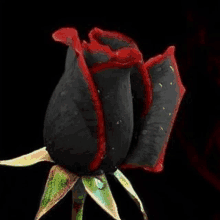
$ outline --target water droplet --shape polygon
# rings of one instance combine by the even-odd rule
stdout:
[[[162,84],[160,83],[159,84],[162,88]]]
[[[165,109],[163,106],[163,111]]]
[[[173,73],[174,71],[174,70],[172,66],[169,67],[172,69]]]
[[[98,90],[98,93],[100,93],[100,90]]]
[[[114,146],[112,149],[114,150]]]
[[[96,186],[100,189],[102,189],[106,186],[105,185],[100,179],[96,178],[95,179]]]
[[[169,113],[169,117],[171,114],[172,113]]]
[[[172,85],[172,82],[169,84]]]
[[[160,70],[161,72],[161,67],[157,68],[158,73]]]
[[[66,93],[67,92],[63,91],[59,94],[62,96],[64,96]]]
[[[116,123],[119,124],[119,121]]]
[[[147,133],[147,130],[143,130],[142,133],[144,135],[148,134]]]
[[[160,125],[160,129],[163,130],[163,129]]]

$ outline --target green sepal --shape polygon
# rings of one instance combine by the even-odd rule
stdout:
[[[44,192],[41,200],[39,209],[37,214],[36,215],[35,220],[39,219],[45,214],[53,207],[73,188],[79,177],[72,173],[71,173],[60,166],[58,165],[54,165],[51,169],[49,174]]]
[[[87,192],[102,209],[104,210],[115,219],[120,220],[120,218],[115,200],[114,199],[108,184],[107,180],[104,174],[101,175],[96,177],[82,177],[82,180],[84,185]],[[97,185],[97,182],[101,181],[104,184],[101,186]]]
[[[3,165],[17,167],[24,167],[33,165],[39,162],[46,161],[51,162],[55,163],[54,162],[50,156],[47,150],[46,151],[46,147],[44,147],[30,153],[17,157],[13,159],[6,160],[2,160],[0,161],[0,165]]]
[[[121,171],[117,169],[114,173],[114,175],[125,189],[126,189],[130,196],[138,206],[140,209],[142,213],[145,220],[149,220],[148,219],[147,215],[145,211],[142,203],[136,192],[134,190],[131,183],[130,182]]]

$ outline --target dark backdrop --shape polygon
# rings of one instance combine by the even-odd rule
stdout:
[[[80,39],[88,40],[88,32],[95,27],[111,31],[119,31],[134,39],[143,54],[145,61],[153,56],[163,53],[168,46],[175,45],[176,49],[175,55],[183,83],[187,90],[182,102],[170,139],[164,163],[164,171],[160,173],[151,173],[140,170],[128,170],[123,172],[130,179],[136,191],[142,200],[149,216],[149,220],[180,219],[203,219],[220,220],[220,214],[220,138],[220,46],[219,5],[208,5],[180,3],[174,6],[162,5],[152,11],[150,6],[144,15],[138,16],[127,12],[125,17],[76,17],[67,4],[65,11],[52,15],[52,10],[44,10],[44,6],[27,6],[26,3],[9,2],[2,5],[1,36],[1,103],[1,137],[0,160],[10,159],[33,151],[43,147],[43,125],[46,108],[51,95],[64,69],[67,46],[52,40],[52,33],[62,27],[75,27],[78,31]],[[36,214],[49,172],[52,164],[45,162],[24,168],[19,168],[0,166],[0,219],[5,220],[19,219],[26,220],[32,220]],[[114,196],[119,208],[122,219],[142,219],[140,213],[122,187],[112,179],[108,177]],[[41,219],[43,220],[56,219],[71,220],[71,193]],[[84,219],[112,219],[88,197],[85,206]]]

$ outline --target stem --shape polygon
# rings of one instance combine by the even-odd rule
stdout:
[[[72,220],[82,220],[83,218],[83,211],[85,200],[87,194],[85,190],[85,188],[82,182],[82,181],[81,177],[76,184],[74,188],[73,186],[72,193]]]

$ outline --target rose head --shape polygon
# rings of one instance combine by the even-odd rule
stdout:
[[[56,163],[64,166],[72,172],[78,175],[94,175],[102,173],[114,172],[118,167],[128,165],[130,160],[123,164],[129,152],[134,163],[129,167],[136,167],[142,165],[138,162],[144,162],[144,165],[154,166],[160,152],[164,146],[164,140],[170,125],[171,117],[168,113],[174,113],[174,109],[176,104],[177,83],[170,88],[164,87],[154,95],[157,106],[152,106],[153,97],[152,84],[149,72],[152,73],[151,77],[160,83],[177,82],[172,72],[171,65],[175,68],[175,60],[172,64],[172,59],[174,48],[170,47],[165,56],[160,56],[154,59],[154,63],[144,63],[141,53],[133,40],[123,35],[116,32],[108,32],[95,28],[89,33],[90,43],[80,41],[76,30],[71,28],[64,28],[57,31],[53,34],[53,39],[69,45],[66,61],[64,73],[54,91],[49,103],[45,118],[44,129],[44,135],[45,145],[51,157]],[[157,121],[157,119],[164,131],[156,131],[158,137],[154,141],[150,135],[155,136],[152,131],[156,129]],[[162,70],[162,78],[160,72],[154,73],[156,68],[148,69],[153,65],[160,62],[163,64],[158,64]],[[149,114],[156,119],[150,119],[147,114],[151,106],[155,112]],[[140,150],[134,155],[135,148]],[[166,107],[166,111],[161,108]],[[141,153],[146,155],[137,155]]]
[[[144,63],[143,57],[134,41],[125,35],[115,32],[103,31],[95,27],[89,34],[90,43],[80,41],[77,32],[74,28],[62,28],[53,34],[54,39],[68,45],[65,70],[52,95],[45,115],[43,135],[45,147],[11,160],[0,161],[0,165],[17,166],[29,166],[44,161],[55,163],[50,170],[46,185],[35,220],[39,220],[47,212],[71,190],[73,199],[72,214],[72,220],[81,220],[83,215],[83,207],[87,193],[109,214],[115,219],[121,220],[105,174],[111,173],[128,192],[140,209],[145,220],[148,218],[141,201],[129,181],[120,170],[124,169],[141,168],[145,170],[156,172],[162,171],[166,148],[172,128],[180,103],[185,91],[180,79],[174,55],[174,46],[169,47],[163,54],[150,59]]]

